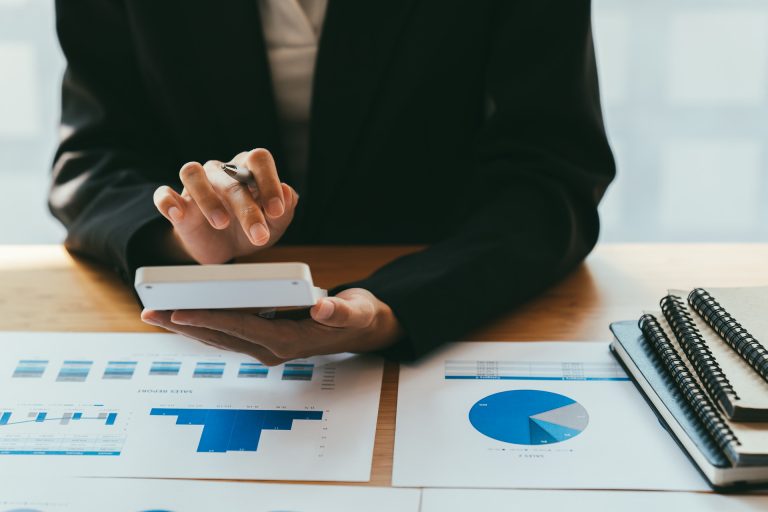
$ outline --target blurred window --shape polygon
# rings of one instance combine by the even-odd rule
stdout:
[[[595,0],[593,21],[606,125],[618,165],[618,178],[609,189],[601,207],[602,241],[768,241],[768,154],[768,1],[756,0]],[[0,243],[54,243],[62,240],[64,231],[48,214],[45,199],[58,126],[60,81],[64,63],[56,40],[53,2],[38,0],[0,0],[0,188],[3,192],[0,220]]]

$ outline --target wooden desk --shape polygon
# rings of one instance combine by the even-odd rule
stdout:
[[[611,321],[637,318],[641,309],[654,307],[666,288],[702,286],[740,286],[768,284],[768,244],[679,245],[623,244],[601,246],[571,275],[536,299],[468,338],[472,340],[510,341],[549,340],[610,341],[608,325]],[[139,307],[129,289],[121,284],[116,276],[96,265],[73,258],[59,246],[0,246],[0,330],[99,331],[151,331],[155,329],[139,321]],[[389,260],[417,249],[412,247],[290,247],[271,249],[267,255],[270,261],[304,261],[310,264],[317,284],[326,287],[362,277]],[[391,479],[397,385],[397,364],[387,364],[385,371],[375,447],[371,485],[390,485]]]

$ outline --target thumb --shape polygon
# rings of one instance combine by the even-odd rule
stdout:
[[[364,328],[370,326],[374,319],[375,307],[372,301],[367,297],[363,295],[352,295],[348,298],[339,297],[339,296],[321,299],[311,308],[310,313],[311,317],[317,322],[326,326],[344,328]]]

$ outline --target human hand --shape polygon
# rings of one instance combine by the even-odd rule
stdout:
[[[298,195],[289,185],[280,182],[272,155],[264,148],[238,154],[230,163],[246,167],[251,170],[258,188],[257,192],[229,177],[221,168],[221,162],[209,161],[202,165],[196,162],[189,162],[182,167],[179,174],[184,188],[181,195],[166,185],[159,187],[154,194],[154,203],[160,213],[170,221],[173,227],[169,251],[185,259],[191,259],[204,264],[225,262],[235,257],[243,256],[275,244],[291,223],[298,200]]]
[[[143,310],[141,317],[143,321],[198,340],[215,347],[247,354],[269,366],[280,364],[288,360],[318,355],[345,352],[368,352],[382,349],[396,342],[402,335],[401,327],[389,306],[364,289],[356,288],[342,291],[337,296],[320,299],[310,310],[311,318],[299,320],[268,320],[252,314],[222,310],[193,310],[163,311]]]

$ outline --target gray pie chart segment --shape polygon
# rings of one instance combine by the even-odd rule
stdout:
[[[574,403],[531,416],[530,418],[548,422],[554,424],[569,428],[578,431],[582,431],[587,427],[589,419],[586,409],[578,403]]]

